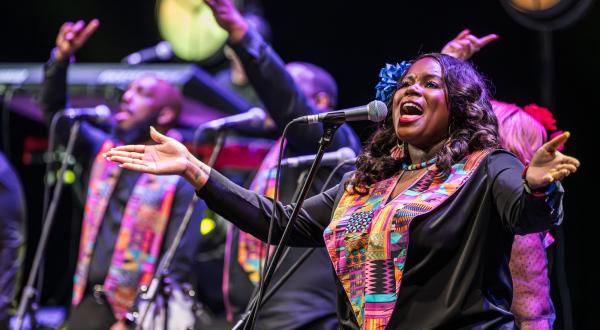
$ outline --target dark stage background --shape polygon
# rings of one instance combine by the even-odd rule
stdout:
[[[477,67],[493,82],[497,99],[521,104],[541,103],[540,37],[538,32],[528,30],[511,19],[498,1],[385,1],[375,2],[323,1],[263,1],[264,13],[274,31],[273,45],[286,61],[305,61],[315,63],[329,70],[339,82],[339,108],[369,103],[373,98],[379,68],[385,63],[410,58],[420,53],[438,50],[466,26],[477,36],[495,32],[501,37],[473,57]],[[594,207],[595,166],[592,153],[597,144],[592,133],[599,129],[596,112],[600,109],[599,101],[600,59],[600,6],[596,3],[578,23],[554,33],[555,78],[554,111],[560,129],[571,131],[573,135],[565,150],[582,161],[580,172],[564,181],[567,192],[565,201],[566,217],[563,226],[566,239],[559,248],[566,255],[566,268],[552,270],[552,278],[565,273],[571,297],[573,328],[578,329],[597,329],[597,310],[600,285],[593,268],[598,254],[596,222],[599,218]],[[0,62],[42,62],[47,59],[59,27],[64,20],[100,18],[101,26],[77,56],[79,62],[118,62],[125,54],[156,44],[160,39],[155,21],[154,1],[129,0],[77,1],[60,0],[39,1],[3,1],[0,5]],[[45,136],[46,128],[17,114],[10,114],[11,156],[22,175],[28,197],[31,234],[28,255],[30,260],[39,231],[42,182],[42,165],[22,165],[21,156],[24,136]],[[69,237],[78,240],[78,234],[64,229],[67,221],[59,215],[49,249],[46,271],[45,301],[49,303],[67,302],[71,283],[68,258],[77,252],[67,252]],[[354,125],[364,140],[370,131],[368,127]],[[559,301],[557,328],[563,328],[562,305]],[[66,195],[64,205],[73,202]]]

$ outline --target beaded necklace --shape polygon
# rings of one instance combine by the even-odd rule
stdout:
[[[401,180],[404,178],[406,172],[409,171],[414,171],[429,167],[430,165],[434,164],[437,160],[437,156],[426,161],[419,163],[413,164],[409,164],[403,163],[402,166],[402,170],[399,174],[397,180],[397,185],[400,185]],[[393,193],[391,193],[393,194],[389,196],[388,202],[393,199],[398,195]],[[403,187],[400,191],[406,189],[410,184],[406,186],[407,187],[401,186]],[[416,172],[411,173],[416,175]],[[423,175],[419,176],[420,177]]]
[[[409,164],[403,163],[402,166],[402,170],[406,171],[406,170],[410,171],[417,170],[427,167],[433,164],[437,161],[437,156],[426,161],[419,163],[413,164]]]

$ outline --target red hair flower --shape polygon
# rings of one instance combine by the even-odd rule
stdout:
[[[530,104],[523,107],[524,111],[533,117],[537,121],[544,126],[546,130],[551,132],[557,130],[556,121],[553,117],[552,113],[548,109],[544,107],[539,106],[536,104]]]

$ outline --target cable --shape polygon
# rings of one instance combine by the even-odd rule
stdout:
[[[55,146],[56,134],[56,128],[58,121],[62,116],[64,112],[58,112],[53,115],[49,129],[48,146],[46,153],[44,157],[45,166],[44,195],[43,206],[42,215],[43,213],[42,219],[44,219],[47,211],[50,197],[50,185],[48,181],[48,177],[51,170],[51,166],[53,159],[53,154]]]
[[[330,182],[334,176],[336,172],[344,166],[347,165],[354,164],[356,161],[356,159],[350,159],[342,162],[336,165],[332,171],[323,185],[320,191],[321,193],[325,191],[327,188]]]
[[[264,281],[267,270],[271,265],[270,251],[269,247],[271,246],[272,239],[272,235],[274,228],[275,216],[278,211],[276,206],[279,201],[279,190],[281,171],[281,164],[286,144],[285,139],[288,129],[293,123],[292,121],[286,125],[280,138],[281,142],[279,148],[278,160],[276,170],[276,175],[273,202],[273,210],[272,210],[267,239],[267,245],[265,260],[265,266],[261,275],[257,299],[254,305],[252,307],[251,318],[244,329],[252,329],[254,325],[257,312],[254,310],[259,308],[264,292]]]
[[[53,115],[49,129],[48,147],[43,158],[45,163],[44,182],[42,220],[46,219],[51,193],[50,195],[50,185],[49,180],[51,169],[51,165],[53,161],[54,152],[56,141],[56,127],[60,118],[63,116],[63,112],[59,111]],[[43,284],[45,269],[44,256],[42,256],[42,260],[39,268],[36,287],[36,292],[41,292],[43,288]],[[41,297],[39,294],[36,298],[36,302],[39,304]],[[67,159],[63,159],[64,162],[69,160]],[[55,182],[60,178],[56,177]],[[64,157],[69,157],[66,153]]]

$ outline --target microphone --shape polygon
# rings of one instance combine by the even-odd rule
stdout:
[[[230,128],[239,128],[243,129],[248,128],[262,128],[265,126],[265,122],[267,118],[265,111],[259,108],[255,107],[243,113],[213,120],[203,124],[198,128],[207,129],[218,130]]]
[[[170,59],[173,55],[172,47],[168,41],[162,41],[157,44],[151,47],[140,50],[129,55],[123,58],[121,62],[126,63],[130,65],[136,65],[153,61],[165,61]]]
[[[313,124],[321,122],[327,123],[338,124],[349,121],[361,121],[366,120],[376,122],[384,120],[388,112],[387,107],[383,102],[376,100],[366,105],[342,110],[327,112],[319,114],[304,116],[294,119],[293,122],[299,122],[309,124]]]
[[[97,122],[102,122],[109,118],[111,114],[110,109],[105,105],[99,105],[95,107],[77,108],[68,108],[62,111],[62,115],[70,119],[85,119]]]
[[[328,166],[336,165],[340,163],[345,162],[352,159],[355,159],[356,155],[352,148],[344,147],[337,150],[338,151],[324,153],[322,158],[321,165]],[[304,155],[306,156],[291,157],[283,159],[280,166],[286,166],[291,168],[295,168],[304,166],[312,164],[317,155]]]

